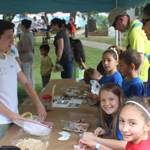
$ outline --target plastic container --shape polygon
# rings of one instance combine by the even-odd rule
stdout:
[[[53,102],[60,100],[64,97],[61,96],[55,96],[51,99],[53,99]]]
[[[40,148],[42,150],[46,150],[49,144],[51,132],[52,132],[52,129],[50,131],[47,135],[43,136],[37,136],[31,135],[23,130],[24,129],[19,129],[21,130],[17,131],[15,135],[14,134],[10,140],[12,145],[15,146],[20,147],[18,148],[24,149],[20,146],[23,146],[24,143],[25,147],[26,146],[35,147],[32,149],[36,149]],[[52,127],[53,129],[53,125],[55,125],[51,122],[41,122],[41,123]],[[20,141],[21,140],[25,140],[24,139],[28,140],[31,139],[35,140],[39,140],[42,142],[35,141],[31,142],[27,141],[24,141],[23,144]],[[31,150],[31,148],[27,148],[25,149]],[[21,145],[18,145],[19,143],[20,142],[20,144]]]
[[[53,110],[53,103],[52,96],[50,95],[44,95],[43,97],[42,95],[43,103],[43,104],[47,112],[48,111]]]
[[[80,89],[81,85],[78,84],[74,85],[69,84],[71,85],[66,85],[61,88],[62,96],[66,95],[71,96],[76,96],[80,94]]]
[[[72,112],[68,112],[67,114],[60,119],[62,127],[62,129],[66,130],[63,128],[68,124],[74,123],[75,120],[84,120],[84,123],[82,124],[88,124],[88,126],[84,132],[88,130],[88,129],[91,124],[91,123],[93,120],[95,116],[96,115],[91,114],[87,114]],[[81,131],[72,131],[75,132],[83,132]],[[69,129],[68,131],[70,131]]]

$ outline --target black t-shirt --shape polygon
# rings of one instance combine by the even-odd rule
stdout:
[[[60,65],[63,65],[69,62],[73,59],[73,54],[70,48],[70,42],[69,38],[64,30],[60,30],[55,37],[54,41],[55,51],[57,56],[58,47],[57,42],[58,39],[63,38],[64,43],[64,47],[61,59],[60,60]]]

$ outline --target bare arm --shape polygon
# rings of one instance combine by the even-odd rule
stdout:
[[[29,95],[31,97],[34,102],[36,106],[37,110],[40,120],[41,120],[41,116],[43,120],[45,120],[47,115],[47,114],[44,107],[38,97],[36,92],[34,88],[28,80],[22,71],[21,71],[17,74],[18,80],[18,81],[24,88]]]
[[[80,63],[84,70],[85,68],[86,70],[86,66],[82,60]]]
[[[87,147],[87,146],[93,149],[97,148],[96,147],[97,142],[93,141],[94,140],[85,139],[84,140],[80,140],[79,142],[81,146],[81,143],[83,143],[83,148]],[[100,145],[99,150],[114,150],[100,143]]]
[[[142,68],[144,61],[144,53],[139,53],[141,57],[142,61],[140,66],[138,70],[137,71],[138,76],[139,76],[142,69]]]
[[[0,101],[0,113],[1,113],[7,116],[12,119],[13,122],[15,120],[22,117],[20,115],[15,113],[10,110]]]
[[[64,47],[64,42],[63,38],[61,38],[57,40],[58,49],[57,54],[57,60],[60,61],[60,59],[61,59]],[[57,71],[58,69],[58,63],[55,63],[55,67]]]
[[[63,38],[61,38],[57,40],[58,49],[57,54],[57,60],[60,61],[60,59],[61,59],[64,47],[64,42]]]
[[[109,139],[105,139],[101,138],[91,135],[88,133],[84,133],[83,139],[89,139],[102,144],[107,147],[108,147],[112,149],[119,150],[124,150],[127,143],[126,141],[122,140]]]
[[[21,62],[19,57],[16,57],[17,63],[18,61],[19,66],[21,66]]]
[[[22,53],[27,51],[28,49],[28,45],[24,45],[22,49],[18,50],[19,53]]]

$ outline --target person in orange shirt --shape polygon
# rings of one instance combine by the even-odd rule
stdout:
[[[72,16],[70,19],[70,23],[72,27],[72,33],[71,34],[72,38],[75,38],[76,28],[74,22],[74,18]]]

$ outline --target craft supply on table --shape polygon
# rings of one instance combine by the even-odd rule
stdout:
[[[43,103],[43,104],[47,112],[48,111],[53,110],[53,103],[52,96],[50,95],[44,95],[43,97],[42,95]]]
[[[94,94],[99,95],[99,91],[101,87],[101,85],[95,80],[90,80],[91,85],[92,84],[91,88],[91,92]]]
[[[82,102],[85,97],[83,96],[66,96],[62,97],[62,100],[55,101],[53,105],[54,107],[61,108],[79,108],[82,103]]]
[[[83,119],[81,120],[75,120],[71,122],[68,123],[61,128],[64,130],[75,132],[86,132],[88,128],[90,125],[91,124],[85,123],[85,120]]]
[[[22,117],[26,119],[37,121],[39,121],[39,117],[35,115],[31,115],[33,114],[29,112],[26,112],[22,114]]]
[[[63,97],[65,95],[72,96],[76,96],[80,94],[80,85],[65,85],[65,86],[61,88],[62,93]]]
[[[91,114],[74,112],[68,112],[67,114],[60,119],[61,123],[61,126],[63,130],[75,132],[85,132],[89,129],[88,128],[91,124],[95,116],[96,115]]]
[[[81,137],[83,135],[76,132],[75,134],[76,134]],[[90,132],[87,133],[89,133],[94,136],[94,133]]]
[[[64,97],[61,96],[55,96],[51,99],[53,99],[53,102],[60,100]]]
[[[18,144],[17,142],[15,146],[19,147],[21,150],[46,150],[48,148],[49,144],[48,140],[46,143],[45,143],[40,140],[32,139],[28,138],[30,139],[20,139],[18,142]]]
[[[84,148],[80,148],[80,145],[74,145],[73,147],[78,150],[86,150]]]
[[[95,105],[97,102],[95,100],[87,99],[82,102],[84,103],[88,106]]]
[[[88,91],[84,91],[84,95],[87,95]]]
[[[42,122],[42,123],[31,120],[26,119],[22,118],[20,118],[16,119],[15,121],[13,121],[16,125],[20,126],[23,130],[32,135],[38,136],[42,136],[46,135],[50,133],[52,129],[53,123],[49,122]]]
[[[71,135],[71,134],[68,133],[64,131],[59,132],[57,133],[63,136],[57,139],[60,141],[65,141],[69,139]]]
[[[16,146],[20,148],[22,149],[20,150],[46,150],[48,148],[50,139],[51,132],[52,130],[46,135],[40,136],[32,135],[22,129],[19,130],[11,137],[10,142],[11,140],[11,145]],[[51,127],[52,125],[54,123],[51,123]]]

